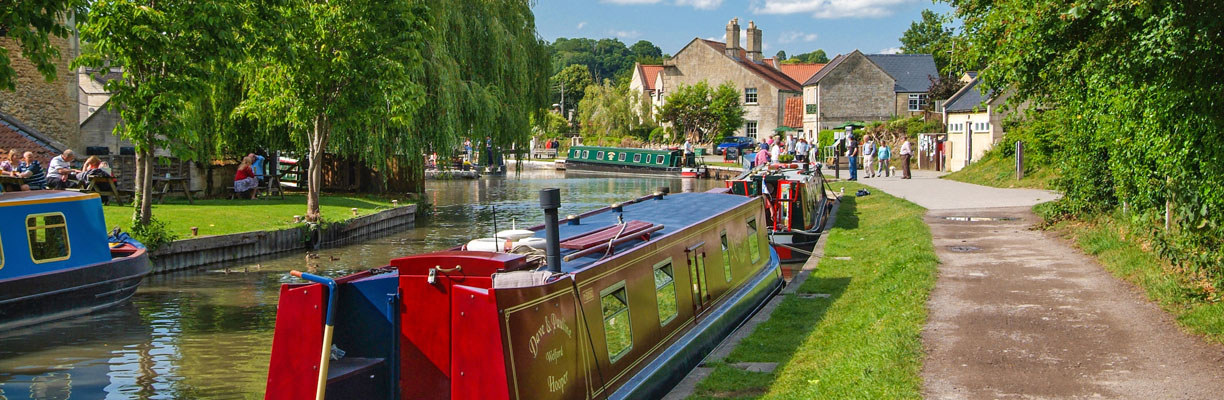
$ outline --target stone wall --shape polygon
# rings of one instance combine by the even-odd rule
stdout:
[[[849,121],[861,121],[866,122],[888,120],[896,114],[896,94],[894,90],[894,79],[860,53],[854,52],[819,82],[817,89],[819,98],[818,106],[819,122],[817,129],[831,129],[836,126]]]
[[[8,38],[0,38],[0,46],[8,51],[12,67],[15,71],[15,91],[0,90],[0,110],[11,115],[26,125],[51,138],[72,148],[80,147],[78,99],[78,81],[74,70],[70,68],[70,63],[79,52],[76,38],[60,38],[52,36],[50,42],[59,49],[61,56],[56,65],[56,79],[49,83],[32,63],[22,56],[20,45]]]
[[[116,112],[109,109],[100,109],[83,122],[80,127],[80,134],[82,146],[101,147],[107,147],[111,154],[120,154],[120,147],[135,147],[130,141],[122,139],[113,134],[115,127],[121,122],[121,118]],[[76,150],[84,154],[85,150],[83,147]]]
[[[757,121],[757,137],[763,139],[767,137],[782,123],[782,114],[785,98],[798,95],[798,93],[781,92],[773,85],[753,72],[746,69],[723,53],[715,50],[700,39],[696,39],[680,52],[666,62],[667,67],[662,71],[664,86],[669,93],[675,91],[681,85],[692,85],[704,80],[713,88],[725,82],[731,82],[738,90],[741,103],[744,99],[744,89],[756,87],[759,101],[754,105],[744,104],[746,121]],[[746,126],[736,130],[736,136],[746,136]]]

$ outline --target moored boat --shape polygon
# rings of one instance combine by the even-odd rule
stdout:
[[[592,146],[574,146],[569,149],[565,163],[565,169],[610,172],[645,174],[658,174],[693,178],[705,176],[707,170],[706,166],[696,162],[696,157],[686,160],[681,149],[663,149],[659,150]]]
[[[824,178],[819,169],[804,171],[797,164],[789,163],[772,165],[756,169],[751,172],[725,181],[730,193],[752,197],[759,196],[766,200],[767,209],[766,220],[771,244],[783,263],[801,263],[807,260],[820,236],[823,227],[828,217],[829,202],[828,194],[824,189]]]
[[[145,248],[138,242],[131,239],[108,241],[100,199],[97,194],[47,190],[43,191],[7,192],[0,195],[0,329],[9,329],[87,313],[122,303],[131,297],[150,268]]]
[[[766,213],[762,200],[717,192],[669,194],[663,192],[557,221],[560,195],[555,188],[540,191],[546,224],[528,229],[530,236],[501,234],[491,240],[493,249],[510,248],[511,252],[470,251],[459,248],[391,260],[386,266],[334,279],[295,273],[317,283],[284,285],[281,290],[266,393],[268,399],[341,398],[386,399],[659,399],[723,339],[781,288],[782,282],[777,256],[771,251],[762,224]],[[466,248],[478,247],[483,241],[472,241]]]

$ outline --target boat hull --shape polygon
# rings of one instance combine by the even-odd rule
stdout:
[[[19,277],[0,282],[0,331],[88,313],[119,304],[129,299],[134,293],[143,278],[151,269],[145,249],[139,249],[129,255],[90,265],[54,271],[43,274]]]
[[[808,259],[810,254],[814,249],[819,238],[819,234],[808,234],[800,232],[788,231],[786,232],[775,232],[771,233],[772,242],[771,246],[778,255],[782,264],[805,263]]]
[[[681,168],[665,167],[634,166],[590,163],[584,162],[567,160],[565,163],[565,170],[606,172],[633,174],[646,174],[653,175],[674,176],[679,177],[682,173]]]

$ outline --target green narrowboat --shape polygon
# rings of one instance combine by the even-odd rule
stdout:
[[[704,170],[704,166],[698,166],[692,156],[688,161],[683,156],[683,152],[679,149],[643,149],[589,146],[575,146],[570,148],[565,163],[566,170],[583,170],[611,172],[661,174],[682,176],[688,174],[695,174],[699,170]]]

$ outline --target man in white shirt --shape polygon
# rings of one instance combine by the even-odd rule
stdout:
[[[900,151],[900,155],[902,156],[903,170],[903,177],[900,179],[911,179],[910,161],[912,154],[911,143],[907,140],[903,142]]]
[[[873,136],[868,135],[865,140],[865,144],[863,146],[863,151],[864,165],[866,174],[866,178],[871,178],[875,177],[875,172],[873,167],[876,154],[876,149]]]
[[[64,151],[61,155],[54,157],[49,163],[46,176],[47,184],[47,189],[57,189],[61,190],[72,186],[75,181],[71,180],[75,175],[79,171],[71,168],[71,162],[75,160],[75,153],[70,149]]]

